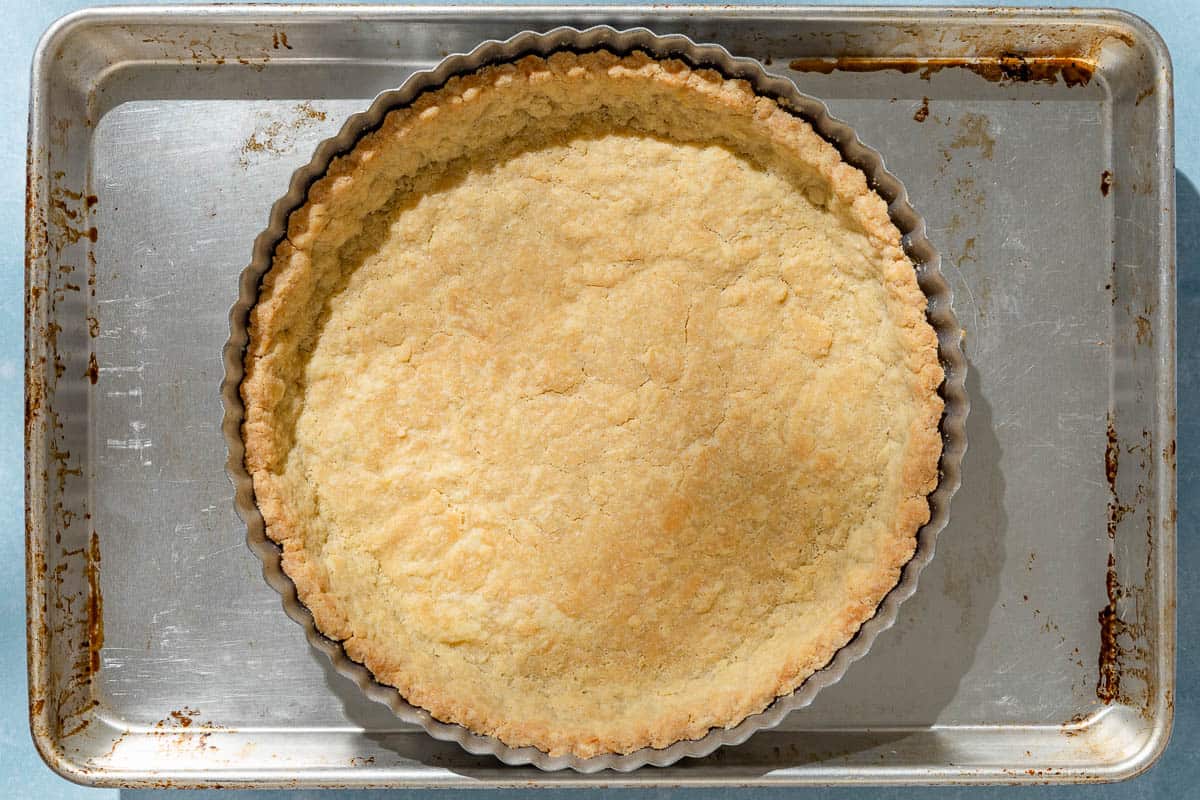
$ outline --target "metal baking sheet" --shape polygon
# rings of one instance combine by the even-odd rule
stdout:
[[[1175,481],[1173,172],[1170,62],[1160,38],[1139,19],[1119,12],[667,7],[194,7],[91,10],[64,19],[46,34],[35,55],[30,124],[27,247],[27,532],[31,713],[35,741],[50,766],[78,782],[126,786],[508,786],[1091,781],[1125,778],[1150,766],[1167,743],[1173,714]],[[293,171],[377,94],[451,53],[524,30],[605,23],[716,42],[797,81],[881,152],[929,224],[965,328],[971,407],[962,489],[919,589],[864,661],[780,727],[703,759],[623,774],[543,773],[468,754],[402,723],[337,673],[284,614],[247,544],[227,477],[218,385],[237,279]]]

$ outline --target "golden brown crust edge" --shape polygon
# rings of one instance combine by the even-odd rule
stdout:
[[[584,758],[604,753],[623,753],[703,737],[712,727],[681,715],[651,720],[621,736],[600,737],[577,731],[565,732],[515,720],[493,718],[390,666],[387,653],[351,636],[347,620],[329,590],[322,566],[306,557],[297,520],[278,479],[277,470],[286,460],[289,449],[272,422],[290,387],[272,370],[277,347],[293,333],[296,313],[313,297],[311,261],[306,250],[330,223],[330,209],[354,182],[364,180],[376,155],[434,117],[438,105],[515,80],[537,82],[550,73],[575,79],[652,80],[687,85],[716,102],[753,117],[764,133],[788,147],[824,179],[888,262],[885,272],[889,309],[906,340],[913,396],[920,405],[911,426],[902,469],[906,497],[889,539],[878,551],[871,579],[860,585],[858,596],[827,629],[817,646],[794,656],[776,675],[765,676],[760,685],[739,687],[712,697],[713,711],[730,728],[797,688],[854,637],[895,584],[916,547],[916,531],[930,518],[927,496],[936,486],[942,445],[938,426],[944,405],[937,392],[943,376],[938,361],[936,335],[925,319],[926,302],[883,200],[869,188],[861,171],[843,162],[834,147],[773,101],[755,96],[746,82],[726,80],[708,70],[693,71],[679,62],[655,60],[640,54],[622,57],[600,52],[580,55],[561,53],[546,59],[530,57],[451,80],[444,88],[422,95],[411,107],[391,112],[380,129],[364,137],[352,152],[333,161],[327,173],[311,187],[306,203],[289,217],[286,238],[277,248],[251,315],[241,394],[247,411],[243,427],[246,461],[269,537],[283,547],[282,567],[296,585],[298,598],[312,612],[317,629],[343,643],[349,657],[364,664],[381,682],[395,686],[409,702],[428,710],[435,718],[493,736],[511,746],[531,746],[553,755],[568,753]]]

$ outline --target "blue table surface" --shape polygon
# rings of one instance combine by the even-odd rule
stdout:
[[[52,21],[65,13],[96,4],[82,0],[0,0],[4,23],[0,27],[0,287],[0,533],[0,586],[0,797],[83,798],[90,800],[148,800],[161,797],[225,798],[229,800],[306,798],[370,800],[418,795],[407,791],[200,791],[188,792],[97,789],[75,786],[51,772],[35,753],[28,729],[24,617],[23,462],[23,194],[30,63],[37,39]],[[1200,542],[1194,539],[1200,516],[1200,421],[1192,412],[1200,410],[1200,337],[1200,192],[1200,59],[1192,37],[1200,35],[1200,4],[1193,0],[1132,0],[1123,7],[1147,19],[1166,39],[1174,62],[1176,103],[1178,270],[1178,637],[1176,716],[1173,738],[1162,759],[1144,775],[1125,783],[1102,786],[892,788],[776,790],[692,790],[690,795],[763,797],[793,791],[814,798],[870,797],[875,798],[988,798],[1012,793],[1031,798],[1200,798],[1200,604]],[[607,794],[666,796],[670,791],[607,790]],[[490,796],[517,795],[518,791],[490,792]],[[570,791],[554,791],[539,796],[578,794]],[[1083,0],[1070,5],[1107,6]],[[1021,1],[1012,5],[1046,5]]]

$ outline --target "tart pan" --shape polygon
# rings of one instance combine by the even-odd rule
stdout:
[[[625,772],[647,765],[666,766],[686,757],[704,757],[724,746],[741,744],[757,731],[777,727],[790,712],[810,705],[820,689],[840,681],[850,664],[865,656],[878,635],[895,623],[900,604],[915,592],[920,573],[933,557],[938,533],[946,526],[951,498],[959,486],[961,461],[966,448],[965,420],[970,406],[965,388],[966,360],[961,348],[962,332],[952,310],[952,292],[940,269],[940,256],[926,237],[924,220],[910,205],[903,184],[887,170],[880,154],[860,141],[850,125],[831,116],[823,101],[801,93],[791,80],[768,73],[757,60],[735,57],[719,45],[697,43],[682,35],[659,36],[644,28],[618,30],[606,25],[582,30],[563,26],[543,33],[526,30],[504,41],[484,41],[469,53],[448,55],[433,69],[414,73],[398,88],[379,94],[367,110],[349,118],[336,136],[319,144],[310,162],[293,174],[287,193],[271,207],[269,225],[255,240],[252,262],[240,275],[239,298],[230,312],[230,337],[224,349],[225,376],[222,386],[225,415],[223,429],[229,451],[227,471],[236,488],[236,509],[248,526],[248,543],[262,562],[264,578],[281,595],[287,615],[304,627],[310,643],[328,656],[335,670],[355,683],[368,698],[388,706],[400,720],[419,726],[437,740],[455,742],[474,755],[492,755],[507,764],[590,773],[606,769]],[[510,747],[494,737],[476,734],[461,726],[436,720],[427,710],[409,704],[395,688],[377,683],[365,666],[349,658],[341,644],[321,634],[281,565],[282,549],[268,538],[245,463],[240,432],[245,410],[239,393],[250,311],[256,301],[262,277],[269,270],[276,245],[284,238],[289,215],[304,204],[309,186],[323,175],[334,158],[353,149],[359,138],[380,125],[388,112],[409,104],[422,92],[440,87],[452,76],[473,72],[485,66],[563,50],[582,51],[606,49],[621,55],[640,50],[656,58],[677,58],[694,67],[714,69],[726,77],[747,80],[758,94],[774,98],[786,109],[803,118],[838,149],[845,161],[863,170],[871,187],[887,201],[890,215],[903,237],[903,246],[916,267],[919,286],[928,298],[927,317],[937,334],[939,358],[946,375],[940,392],[946,404],[940,424],[943,443],[938,485],[928,497],[931,518],[918,532],[917,548],[898,581],[854,638],[792,693],[778,698],[762,711],[729,728],[715,728],[699,739],[680,741],[661,749],[645,748],[626,754],[607,754],[584,758],[571,755],[551,756],[533,747]]]

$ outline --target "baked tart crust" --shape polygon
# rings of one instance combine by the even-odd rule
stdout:
[[[244,381],[246,463],[269,537],[283,547],[282,564],[320,630],[413,704],[507,744],[584,757],[667,745],[740,723],[821,669],[873,614],[911,556],[938,478],[941,369],[923,295],[884,202],[811,126],[740,82],[675,61],[597,52],[526,58],[455,78],[395,112],[330,167],[290,218],[251,314]]]

